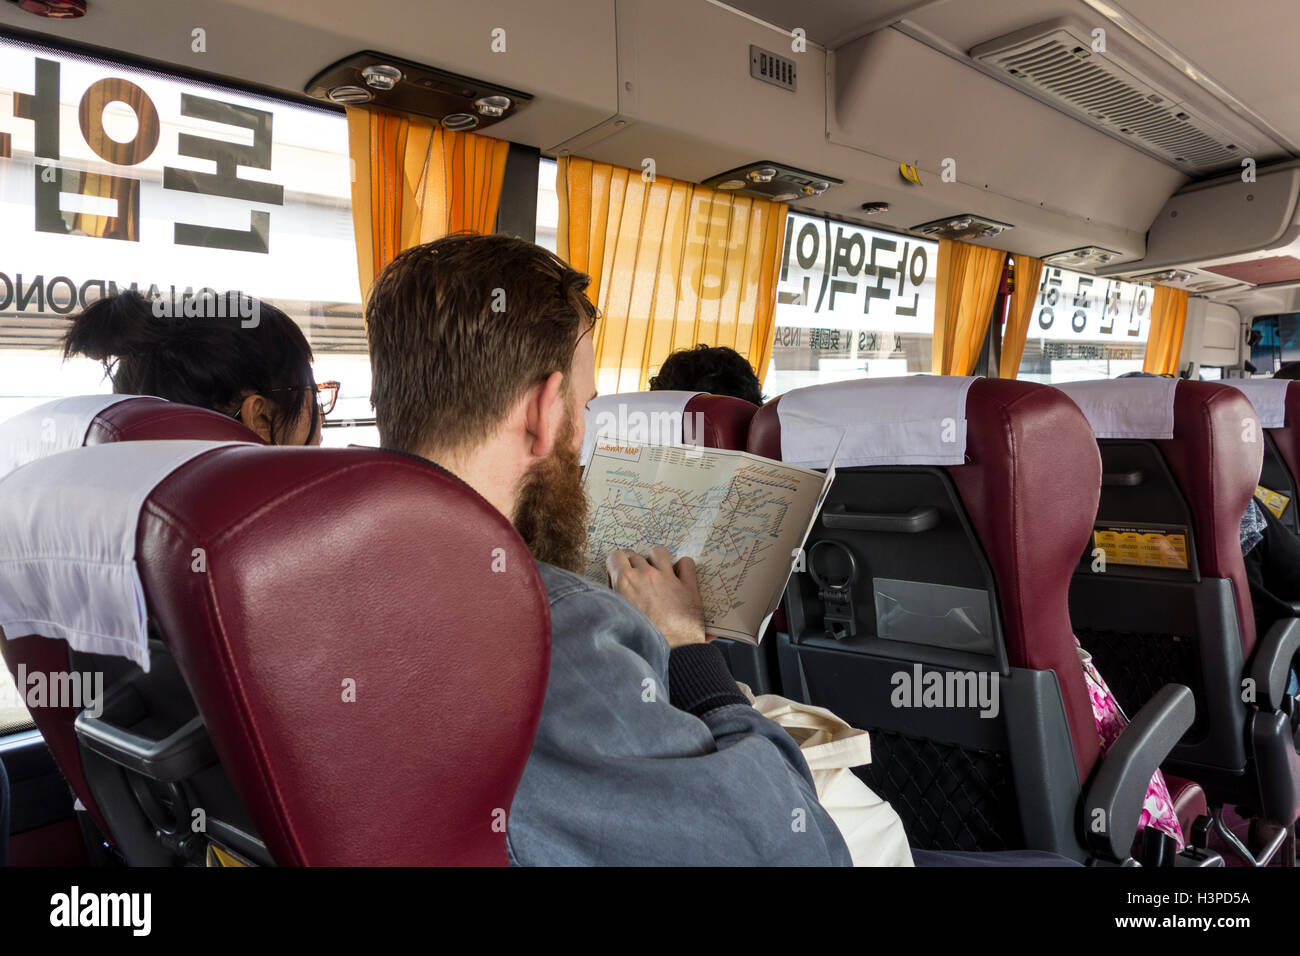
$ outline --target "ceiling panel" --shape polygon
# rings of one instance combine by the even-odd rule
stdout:
[[[1245,8],[1218,0],[1124,0],[1123,4],[1077,0],[983,0],[967,3],[951,0],[910,13],[907,22],[943,41],[951,50],[963,54],[979,44],[1052,19],[1069,16],[1103,26],[1108,21],[1100,10],[1109,10],[1148,29],[1155,39],[1166,44],[1295,145],[1300,142],[1300,87],[1295,82],[1295,35],[1300,24],[1300,5],[1293,0],[1251,0],[1248,16]],[[1176,78],[1181,71],[1152,52],[1145,63],[1156,79]]]
[[[492,129],[492,135],[545,149],[600,122],[618,109],[614,0],[564,0],[563,4],[518,0],[466,3],[461,0],[384,0],[366,5],[345,0],[91,0],[87,16],[73,20],[41,20],[8,3],[0,3],[0,28],[11,27],[105,50],[110,59],[115,51],[189,71],[239,78],[243,83],[300,96],[307,81],[331,63],[362,50],[373,50],[538,95],[528,107]],[[493,51],[493,30],[504,29],[505,51]],[[204,50],[194,50],[193,30],[204,30]]]
[[[809,40],[826,47],[833,47],[862,35],[869,30],[887,26],[889,22],[914,10],[933,5],[944,0],[804,0],[798,3],[787,0],[727,0],[726,5],[788,31],[798,28],[804,29]]]
[[[1297,82],[1296,36],[1300,25],[1300,5],[1293,0],[1253,0],[1245,6],[1216,0],[1125,0],[1124,8],[1285,135],[1293,143],[1300,143],[1300,86]]]

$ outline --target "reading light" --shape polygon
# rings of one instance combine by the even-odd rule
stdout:
[[[971,214],[963,214],[957,216],[925,223],[912,227],[913,231],[931,238],[943,238],[961,240],[993,237],[1013,227],[1009,224],[987,219]]]
[[[493,83],[449,72],[436,67],[384,53],[366,50],[355,53],[328,66],[306,83],[305,92],[311,97],[334,104],[367,107],[398,115],[423,117],[451,131],[482,130],[507,119],[529,106],[533,98],[530,94]]]
[[[790,167],[769,160],[755,162],[714,175],[702,181],[701,185],[721,190],[742,193],[746,195],[778,202],[787,202],[821,195],[833,186],[843,184],[841,180],[822,174]]]
[[[447,129],[453,131],[462,131],[474,128],[478,125],[478,117],[468,113],[459,112],[449,114],[442,119],[442,125]]]
[[[1168,269],[1139,277],[1139,278],[1155,282],[1167,282],[1184,283],[1193,278],[1193,273],[1187,271],[1175,269]]]
[[[494,95],[477,99],[475,105],[480,114],[490,117],[501,117],[511,105],[509,97],[502,95]]]
[[[1088,246],[1056,253],[1044,257],[1044,262],[1048,264],[1066,267],[1073,267],[1090,265],[1095,266],[1106,265],[1119,256],[1118,252],[1100,247]]]
[[[367,85],[377,90],[385,91],[392,90],[403,78],[402,72],[396,67],[385,64],[367,66],[362,72],[362,76]]]
[[[363,87],[352,85],[333,87],[328,91],[327,96],[330,101],[342,105],[349,105],[369,102],[372,98],[370,91]]]

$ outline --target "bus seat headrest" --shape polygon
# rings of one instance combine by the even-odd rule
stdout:
[[[782,461],[810,468],[827,468],[834,454],[837,467],[892,465],[962,465],[966,450],[966,396],[976,377],[919,375],[893,378],[859,379],[792,390],[782,397],[777,407],[780,423]]]
[[[52,400],[20,413],[0,423],[0,476],[6,475],[14,469],[48,455],[82,446],[92,422],[106,409],[137,396],[108,394],[75,396]],[[151,405],[164,402],[156,398],[140,398]]]
[[[159,441],[110,444],[71,450],[42,457],[0,479],[0,562],[6,569],[0,581],[0,627],[10,639],[34,634],[64,640],[76,651],[125,657],[146,671],[150,670],[144,597],[136,566],[137,536],[142,506],[153,489],[179,466],[222,445],[213,442]]]
[[[1174,402],[1178,379],[1158,377],[1134,378],[1063,383],[1055,386],[1070,397],[1084,414],[1097,439],[1139,439],[1162,440],[1172,439],[1174,434]]]

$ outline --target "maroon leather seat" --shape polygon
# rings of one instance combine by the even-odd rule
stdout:
[[[1292,381],[1287,384],[1284,403],[1284,427],[1266,429],[1265,455],[1259,483],[1272,491],[1285,495],[1289,500],[1280,518],[1283,525],[1294,533],[1300,533],[1300,519],[1298,511],[1297,497],[1300,490],[1300,381]]]
[[[683,400],[684,392],[649,392],[612,393],[595,398],[588,407],[587,428],[589,435],[626,429],[633,433],[640,428],[645,439],[656,441],[682,441],[703,447],[742,450],[746,447],[749,425],[758,407],[746,401],[728,396],[697,394]],[[671,427],[672,435],[657,434],[664,427]],[[601,429],[609,415],[610,429]],[[638,415],[648,420],[637,421]]]
[[[811,569],[816,547],[824,540],[852,554],[852,594],[837,593],[847,575],[820,587],[808,573],[796,574],[787,593],[788,635],[780,635],[784,694],[828,707],[853,724],[871,731],[875,759],[863,776],[900,812],[913,845],[929,849],[987,850],[1024,847],[1113,860],[1126,858],[1147,782],[1163,754],[1191,720],[1190,693],[1171,686],[1157,707],[1133,718],[1131,744],[1147,734],[1140,770],[1131,766],[1122,798],[1113,788],[1123,757],[1103,758],[1068,611],[1068,584],[1089,538],[1102,469],[1088,423],[1074,404],[1050,387],[1025,382],[977,379],[965,394],[966,440],[964,463],[939,466],[900,464],[840,469],[805,551]],[[985,594],[992,634],[987,647],[971,649],[926,636],[880,636],[880,581]],[[985,672],[1000,686],[1001,713],[990,719],[956,707],[897,709],[888,705],[901,674]],[[772,458],[782,458],[781,397],[762,407],[750,426],[749,451]],[[1080,799],[1086,809],[1105,806],[1116,839],[1100,838],[1079,823]],[[830,598],[852,606],[854,631],[829,627]],[[894,380],[900,421],[906,420],[907,390],[924,384],[911,378]]]
[[[234,419],[202,408],[172,403],[156,397],[138,396],[124,399],[102,410],[92,418],[81,442],[86,446],[118,441],[187,439],[213,441],[243,441],[263,444],[261,439]],[[74,792],[105,836],[111,841],[114,837],[86,781],[80,752],[73,727],[78,711],[71,708],[44,707],[34,709],[31,715],[54,759]],[[31,635],[0,641],[0,651],[13,674],[21,664],[28,675],[67,672],[70,665],[67,645],[62,641]],[[28,414],[41,415],[39,407]]]
[[[142,511],[138,560],[150,615],[185,679],[227,773],[277,864],[354,865],[505,864],[505,817],[528,756],[545,692],[550,643],[548,602],[532,557],[507,520],[460,480],[421,460],[380,450],[241,448],[220,448],[180,468],[152,492]],[[194,548],[204,549],[208,572],[198,575],[189,568]]]
[[[171,402],[148,396],[136,396],[111,405],[95,416],[87,430],[84,445],[94,445],[123,441],[166,440],[240,441],[263,444],[262,439],[235,419],[207,409]]]
[[[1257,636],[1240,540],[1241,519],[1258,483],[1265,444],[1251,402],[1236,388],[1210,382],[1178,381],[1173,395],[1173,438],[1102,438],[1098,443],[1104,466],[1104,484],[1097,515],[1098,527],[1117,526],[1186,537],[1187,567],[1141,567],[1112,562],[1099,574],[1082,561],[1071,589],[1071,612],[1080,635],[1125,708],[1139,707],[1156,688],[1171,680],[1188,685],[1196,694],[1197,712],[1193,727],[1171,754],[1166,770],[1201,783],[1216,821],[1224,803],[1234,803],[1288,828],[1300,813],[1300,766],[1285,715],[1278,712],[1291,654],[1280,650],[1297,642],[1281,629]],[[1128,407],[1141,400],[1131,381],[1111,382],[1115,399]],[[1242,701],[1247,680],[1259,692]]]
[[[701,433],[695,436],[704,447],[737,450],[746,450],[750,424],[758,409],[749,402],[728,396],[701,395],[691,398],[686,405],[686,415],[699,415],[704,427]]]
[[[154,488],[141,509],[136,559],[147,605],[153,662],[149,674],[123,660],[68,652],[65,642],[32,635],[5,643],[7,661],[54,670],[101,668],[108,674],[105,710],[91,739],[72,732],[76,713],[44,709],[34,715],[74,790],[130,863],[166,863],[195,858],[188,819],[192,807],[205,810],[209,838],[251,860],[285,865],[506,864],[505,823],[539,717],[549,661],[549,607],[531,556],[508,522],[460,480],[421,460],[378,450],[241,447],[218,447],[183,465]],[[87,444],[139,439],[258,440],[228,417],[149,399],[129,399],[98,415],[87,433]],[[178,759],[193,763],[191,775],[123,773],[144,749],[188,734],[193,738]]]

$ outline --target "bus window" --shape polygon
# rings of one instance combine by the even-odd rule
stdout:
[[[0,420],[58,396],[112,391],[99,364],[89,360],[63,361],[57,344],[71,314],[103,295],[129,289],[197,304],[200,291],[238,289],[277,305],[301,325],[315,353],[317,381],[337,379],[343,386],[337,407],[326,422],[325,444],[378,443],[370,432],[369,379],[352,222],[347,128],[343,113],[180,78],[32,44],[0,39],[0,115],[18,116],[17,95],[34,89],[38,72],[57,77],[57,99],[34,120],[13,123],[8,157],[0,158],[0,313],[5,332],[0,349]],[[37,131],[57,130],[58,155],[37,154]],[[107,102],[97,115],[82,105]],[[356,429],[335,428],[345,422],[361,423]]]
[[[938,243],[791,211],[787,220],[782,266],[779,274],[772,360],[763,386],[767,395],[778,395],[793,388],[862,377],[895,376],[931,371]]]
[[[1113,378],[1125,373],[1142,370],[1150,323],[1153,286],[1093,276],[1048,265],[1043,271],[1019,371],[1018,379],[1049,384],[1089,379]]]
[[[559,205],[556,187],[557,161],[541,156],[538,167],[537,213],[535,242],[552,253],[556,251],[556,238],[559,214]]]
[[[13,676],[6,666],[0,669],[0,737],[35,726],[25,705],[25,695],[17,688]]]
[[[1257,317],[1252,321],[1250,362],[1259,374],[1273,374],[1284,364],[1300,360],[1300,313],[1285,313]]]

